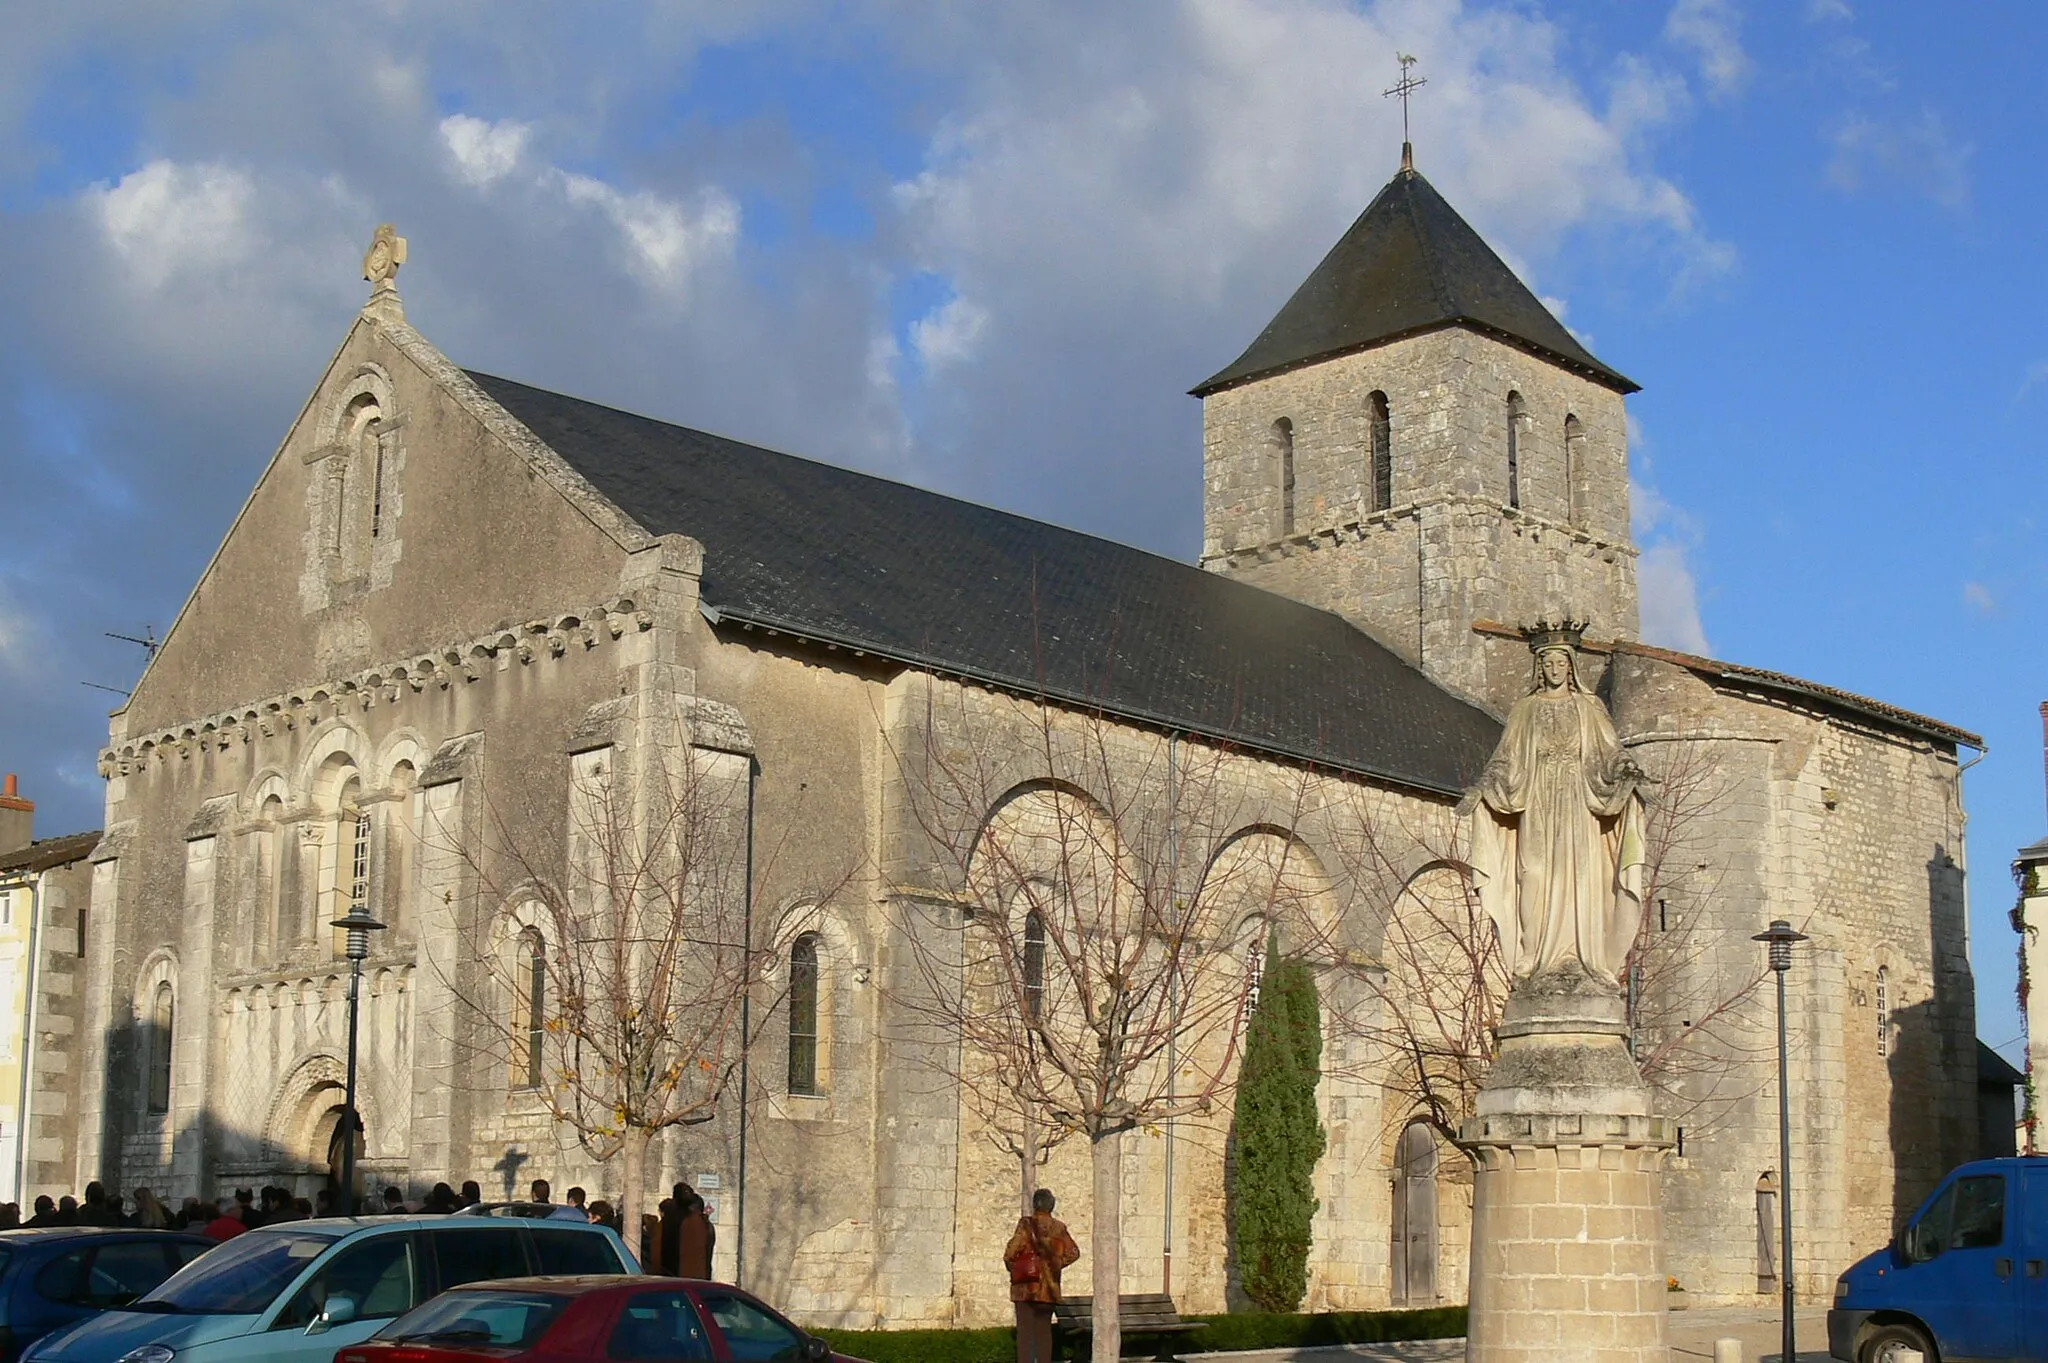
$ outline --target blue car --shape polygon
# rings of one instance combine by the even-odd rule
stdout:
[[[174,1273],[212,1248],[214,1242],[201,1236],[152,1230],[51,1227],[0,1232],[0,1363],[14,1363],[26,1348],[48,1333],[113,1307],[124,1306],[153,1290]]]
[[[2048,1160],[2028,1157],[1976,1161],[1953,1170],[1890,1246],[1857,1262],[1838,1279],[1828,1325],[1831,1356],[1849,1363],[1893,1363],[1908,1350],[1917,1350],[1931,1363],[2048,1363]]]
[[[237,1235],[138,1300],[46,1337],[23,1358],[38,1363],[237,1363],[256,1359],[290,1363],[330,1363],[338,1348],[361,1342],[398,1316],[449,1287],[476,1281],[541,1274],[631,1274],[639,1267],[616,1233],[593,1224],[481,1216],[394,1216],[371,1219],[340,1218],[282,1223]]]

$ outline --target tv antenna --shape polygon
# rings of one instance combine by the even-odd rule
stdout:
[[[153,624],[146,624],[144,633],[141,637],[110,631],[103,631],[104,637],[133,644],[144,649],[149,661],[153,661],[161,642],[154,637]],[[82,680],[80,684],[91,688],[125,696],[132,696],[132,690]]]
[[[110,631],[104,632],[105,637],[134,644],[143,648],[146,652],[148,659],[152,661],[161,643],[154,638],[153,625],[145,624],[145,636],[139,637]]]

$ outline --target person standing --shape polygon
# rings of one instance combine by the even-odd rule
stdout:
[[[1021,1217],[1002,1255],[1011,1280],[1011,1298],[1015,1308],[1018,1363],[1053,1363],[1052,1327],[1053,1310],[1061,1298],[1061,1273],[1081,1256],[1065,1224],[1052,1216],[1057,1201],[1050,1189],[1040,1188],[1033,1193],[1031,1214]]]
[[[680,1245],[681,1225],[686,1203],[696,1192],[687,1182],[677,1182],[673,1186],[670,1198],[662,1200],[659,1207],[660,1216],[658,1258],[661,1273],[675,1276],[689,1276],[682,1272],[680,1264]]]
[[[140,1228],[159,1230],[168,1228],[171,1220],[169,1213],[150,1188],[144,1186],[135,1189],[134,1196],[136,1206],[135,1223]]]
[[[220,1199],[217,1204],[218,1216],[206,1224],[201,1233],[217,1242],[222,1242],[244,1233],[248,1229],[243,1221],[241,1205],[231,1197]]]
[[[556,1207],[546,1219],[571,1221],[588,1224],[591,1219],[586,1206],[586,1192],[580,1185],[569,1189],[565,1196],[565,1203]]]
[[[701,1195],[691,1190],[683,1200],[679,1222],[676,1276],[709,1281],[712,1277],[712,1265],[715,1248],[715,1227],[708,1217],[706,1204]]]

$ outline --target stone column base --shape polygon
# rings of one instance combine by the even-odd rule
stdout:
[[[1467,1120],[1460,1135],[1476,1166],[1467,1363],[1668,1363],[1660,1188],[1661,1163],[1672,1143],[1670,1122],[1663,1118],[1605,1113],[1500,1112]]]

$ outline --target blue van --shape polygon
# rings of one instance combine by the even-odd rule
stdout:
[[[328,1219],[288,1222],[248,1231],[212,1250],[139,1299],[41,1339],[23,1358],[76,1363],[254,1363],[330,1363],[339,1347],[356,1344],[442,1290],[469,1282],[537,1274],[632,1274],[639,1266],[614,1232],[588,1223],[475,1216],[389,1216],[372,1219]]]
[[[1828,1319],[1830,1354],[1849,1363],[1892,1363],[1906,1350],[1919,1350],[1930,1363],[2048,1363],[2048,1159],[2017,1157],[1970,1162],[1952,1171],[1888,1247],[1860,1260],[1839,1277]]]

